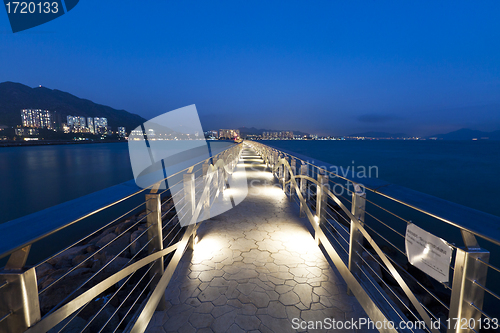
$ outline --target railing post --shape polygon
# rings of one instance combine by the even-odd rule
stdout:
[[[349,258],[348,265],[348,269],[353,275],[357,275],[359,271],[357,264],[360,263],[359,257],[362,253],[362,249],[359,243],[362,243],[363,237],[358,227],[357,222],[362,226],[364,225],[365,214],[366,200],[366,194],[359,185],[355,184],[354,186],[354,190],[352,193],[352,199],[351,214],[355,217],[357,221],[351,221],[350,226]],[[350,296],[351,291],[348,286],[347,292]]]
[[[293,158],[291,160],[291,167],[292,173],[291,177],[293,178],[296,174],[297,173],[296,166],[296,160],[297,159]],[[289,198],[291,202],[293,200],[293,196],[295,192],[295,189],[291,181],[290,184],[290,191],[289,193],[290,197]]]
[[[308,200],[308,197],[306,197],[306,190],[308,190],[307,184],[308,182],[306,179],[302,178],[300,181],[300,189],[302,196],[306,199],[304,200]],[[303,176],[307,176],[308,174],[308,165],[306,164],[302,164],[300,168],[300,174]],[[305,208],[302,202],[300,202],[300,217],[304,217],[305,215]]]
[[[231,161],[231,172],[235,172],[234,171],[238,162],[239,154],[239,146],[236,150],[235,148],[233,152],[233,157]]]
[[[315,233],[315,239],[318,245],[320,243],[319,236],[319,232],[321,227],[325,222],[325,214],[327,195],[326,191],[328,184],[328,176],[324,174],[318,173],[318,179],[319,185],[317,186],[316,199],[316,215],[315,220],[316,218]]]
[[[273,168],[275,167],[278,161],[278,153],[279,152],[275,151],[273,153]]]
[[[195,207],[195,177],[194,173],[189,172],[183,175],[183,187],[186,213],[184,215],[182,225],[187,226],[192,218]]]
[[[483,263],[476,259],[480,259],[485,262],[489,262],[490,252],[479,247],[474,235],[462,230],[462,235],[466,245],[465,249],[457,248],[455,261],[450,304],[448,333],[458,333],[473,332],[472,328],[478,331],[477,326],[482,314],[479,310],[482,310],[484,297],[484,291],[479,285],[486,286],[487,271],[488,267]],[[467,326],[474,320],[476,326],[470,328]],[[466,325],[463,324],[465,319]]]
[[[285,191],[284,184],[284,166],[282,163],[279,167],[279,180],[281,183],[283,191]],[[284,159],[283,153],[279,155],[279,160]]]
[[[181,221],[183,226],[188,226],[193,216],[195,209],[196,202],[195,191],[195,174],[191,172],[187,172],[187,173],[183,175],[183,182],[185,201],[185,205],[186,211]],[[196,232],[195,230],[190,240],[189,246],[192,250],[194,246],[194,241],[196,236]]]
[[[224,156],[224,164],[228,169],[230,164],[229,157],[229,153],[230,155],[229,150]],[[225,171],[225,180],[227,183],[228,176],[229,178],[229,173]]]
[[[214,172],[213,170],[214,175],[213,176],[212,183],[215,185],[216,189],[219,189],[219,171],[217,167],[215,167],[216,163],[217,163],[217,159],[215,158],[213,158],[213,165],[215,168]],[[219,194],[216,190],[215,198],[217,198],[220,193]]]
[[[284,163],[282,166],[282,184],[283,190],[286,194],[286,182],[288,179],[289,174],[287,169]],[[282,157],[284,160],[288,162],[289,158],[287,157]]]
[[[315,186],[316,185],[312,182],[307,182],[307,202],[311,202],[312,194],[311,186]],[[312,167],[311,174],[311,178],[314,178],[314,170]]]
[[[218,178],[218,186],[219,194],[222,195],[224,191],[225,180],[224,169],[223,167],[219,167],[217,168]]]
[[[227,182],[229,178],[230,175],[228,171],[226,171],[227,166],[228,168],[229,162],[229,154],[227,154],[224,159],[224,164],[225,168],[223,169],[224,173],[224,184],[227,184]]]
[[[161,196],[157,193],[146,194],[146,209],[147,219],[146,221],[148,229],[148,241],[151,240],[148,246],[148,253],[151,254],[163,250],[162,224],[161,209]],[[152,268],[149,273],[150,277],[155,277],[150,285],[150,289],[153,291],[160,280],[164,272],[164,268],[163,257],[155,261]],[[166,310],[166,301],[164,295],[158,305],[157,310]]]
[[[36,274],[35,267],[27,270],[23,269],[31,245],[12,253],[4,269],[0,274],[0,332],[22,333],[41,319]]]
[[[203,204],[202,217],[203,220],[206,220],[210,218],[210,196],[211,190],[210,192],[211,185],[208,181],[208,172],[210,168],[210,164],[205,162],[202,166],[204,188],[205,190],[208,186],[208,194]],[[213,178],[212,180],[211,184],[213,182]]]
[[[225,170],[224,166],[228,165],[227,164],[226,157],[223,153],[221,156],[222,163],[223,161],[223,167],[220,168],[221,172],[222,180],[223,180],[223,184],[225,184],[227,176]]]

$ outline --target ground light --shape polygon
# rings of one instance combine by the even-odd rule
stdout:
[[[213,237],[206,235],[200,239],[196,236],[194,243],[194,248],[192,261],[198,263],[210,259],[217,253],[221,250],[221,245],[219,241]]]

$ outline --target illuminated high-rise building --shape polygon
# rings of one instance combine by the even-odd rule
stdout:
[[[94,119],[95,133],[98,134],[103,134],[106,132],[106,128],[108,125],[107,118],[101,117],[95,117]]]
[[[79,123],[80,131],[84,131],[85,128],[86,130],[86,119],[87,118],[79,116],[81,117],[77,117],[79,118]]]
[[[210,137],[217,138],[218,138],[219,134],[217,130],[210,130],[205,133]]]
[[[54,123],[53,116],[51,112],[47,110],[35,109],[22,109],[21,112],[22,123],[23,127],[40,128],[50,129],[54,129]]]
[[[74,126],[75,122],[75,117],[68,115],[67,118],[67,124],[71,129]]]
[[[28,136],[39,135],[39,130],[36,128],[16,128],[15,131],[15,135],[20,136]]]
[[[289,131],[283,131],[279,133],[279,138],[282,139],[293,139],[293,132]]]
[[[67,116],[67,124],[71,129],[72,132],[80,133],[81,132],[87,132],[86,123],[86,118],[82,116],[69,116],[71,115]]]
[[[95,133],[94,118],[90,117],[88,117],[87,120],[87,125],[89,132],[93,134]]]
[[[70,133],[71,131],[71,126],[70,126],[66,123],[62,123],[61,128],[64,133]]]
[[[239,130],[231,129],[220,129],[219,132],[219,139],[232,139],[239,138],[240,136],[240,132]]]
[[[126,135],[126,131],[125,127],[118,127],[118,133],[119,137],[120,137],[124,138]]]

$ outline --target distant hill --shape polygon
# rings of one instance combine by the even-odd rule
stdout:
[[[404,133],[396,133],[378,132],[363,132],[365,133],[360,133],[348,135],[348,137],[362,137],[381,138],[399,138],[408,137],[408,135]]]
[[[429,137],[434,138],[445,140],[462,140],[483,139],[496,140],[500,140],[500,130],[491,132],[486,132],[464,128],[445,134],[438,134]]]
[[[283,130],[263,129],[258,129],[254,127],[241,127],[237,129],[240,131],[240,135],[244,136],[245,135],[262,135],[263,132],[273,132],[288,131],[292,131],[294,135],[309,135],[309,133],[302,132],[298,131],[288,130]]]
[[[120,126],[124,126],[129,131],[134,129],[147,120],[138,115],[130,113],[124,110],[117,110],[110,107],[98,104],[86,99],[82,99],[63,91],[41,87],[32,88],[23,84],[10,82],[4,82],[0,84],[0,125],[16,126],[21,124],[21,110],[30,108],[35,109],[45,109],[51,111],[57,111],[61,116],[62,122],[66,122],[66,116],[71,115],[75,116],[96,117],[106,117],[108,121],[108,125],[115,129]]]

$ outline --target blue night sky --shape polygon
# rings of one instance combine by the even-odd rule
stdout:
[[[465,127],[488,131],[500,129],[500,1],[340,1],[336,2],[254,1],[180,1],[82,0],[72,11],[51,22],[23,32],[12,34],[5,11],[0,9],[0,81],[10,81],[62,90],[92,101],[139,114],[148,119],[168,111],[195,103],[205,129],[242,126],[263,128],[301,130],[323,134],[343,135],[365,131],[403,132],[415,135],[428,135],[450,131]]]

